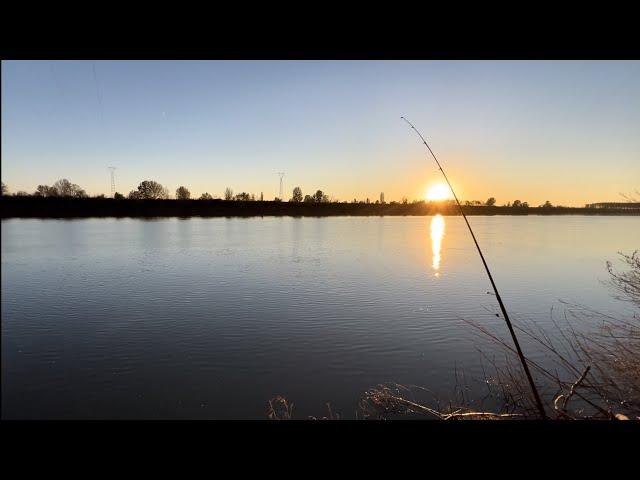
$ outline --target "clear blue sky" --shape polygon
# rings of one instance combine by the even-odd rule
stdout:
[[[116,166],[116,188],[126,194],[144,179],[156,179],[172,191],[185,184],[197,197],[204,191],[221,196],[226,186],[272,199],[278,192],[278,171],[285,171],[286,199],[298,184],[306,195],[319,188],[338,200],[376,199],[383,190],[387,200],[422,198],[427,187],[442,180],[413,132],[398,118],[404,114],[425,134],[463,198],[484,200],[494,195],[500,204],[519,198],[536,205],[550,199],[554,204],[577,205],[600,201],[620,201],[619,192],[628,193],[640,188],[640,62],[382,61],[72,61],[2,61],[2,180],[12,191],[33,191],[38,184],[51,184],[63,176],[85,188],[89,194],[110,193],[109,166]]]

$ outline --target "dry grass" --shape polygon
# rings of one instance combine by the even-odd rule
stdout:
[[[378,386],[367,391],[359,403],[359,410],[363,419],[385,419],[399,415],[412,414],[419,414],[433,419],[442,420],[477,419],[492,420],[521,418],[523,414],[513,413],[505,413],[485,412],[462,406],[449,406],[442,408],[439,401],[435,398],[432,408],[407,397],[413,394],[414,388],[398,384],[388,384]]]
[[[294,404],[287,401],[285,397],[278,395],[270,400],[268,403],[267,417],[271,420],[293,420],[293,410]],[[340,420],[340,415],[333,412],[330,403],[326,403],[328,414],[329,415],[318,418],[313,416],[307,418],[311,420]]]
[[[563,320],[552,319],[556,328],[552,334],[532,323],[522,322],[516,327],[521,337],[526,337],[544,353],[544,366],[539,362],[527,359],[538,386],[549,417],[553,419],[614,419],[623,417],[640,418],[640,331],[637,325],[638,316],[634,316],[636,323],[611,317],[599,312],[583,309],[571,304],[563,312]],[[504,354],[504,360],[500,363],[481,352],[492,368],[492,374],[486,379],[496,398],[501,398],[505,409],[521,413],[526,418],[538,418],[535,404],[528,384],[510,344],[494,333],[473,322],[467,322],[483,336],[494,342]],[[580,329],[575,328],[575,322],[580,322]]]
[[[530,360],[529,364],[546,391],[545,398],[550,417],[560,419],[640,419],[640,257],[637,251],[630,255],[620,254],[622,262],[627,266],[624,272],[615,271],[610,261],[606,264],[611,278],[607,283],[614,290],[616,298],[630,302],[635,311],[627,318],[618,318],[581,306],[566,304],[560,319],[552,318],[555,328],[551,334],[532,323],[524,323],[518,326],[518,332],[535,343],[546,353],[546,369]],[[510,357],[508,362],[495,370],[499,380],[506,381],[502,391],[503,397],[517,409],[532,417],[533,402],[517,366]],[[490,337],[506,351],[512,353],[509,347],[494,335]],[[472,325],[480,331],[484,331],[480,326]]]
[[[271,399],[268,403],[268,410],[267,415],[269,420],[291,420],[293,416],[293,403],[288,402],[285,397],[279,395]]]

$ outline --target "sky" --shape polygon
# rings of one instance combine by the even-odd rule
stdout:
[[[126,194],[146,179],[156,180],[173,192],[182,184],[196,197],[205,192],[221,197],[226,187],[273,199],[279,193],[279,172],[284,172],[285,200],[296,185],[307,195],[320,189],[337,201],[375,199],[384,191],[385,201],[423,199],[429,187],[442,182],[442,176],[419,139],[399,117],[405,116],[422,132],[442,164],[461,200],[485,200],[492,195],[500,205],[518,199],[534,206],[549,200],[555,205],[581,206],[587,203],[625,200],[620,196],[640,189],[640,61],[53,61],[2,61],[2,180],[12,193],[21,190],[32,193],[39,184],[51,184],[64,177],[84,188],[91,195],[110,194],[110,166],[115,166],[116,191]]]

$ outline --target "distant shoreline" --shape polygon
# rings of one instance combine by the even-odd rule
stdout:
[[[303,217],[352,216],[422,216],[440,214],[450,216],[460,215],[456,205],[424,202],[405,204],[304,203],[263,201],[185,200],[139,200],[100,198],[55,198],[3,196],[0,200],[0,218],[79,218],[102,217],[249,217],[280,216]],[[463,206],[464,214],[469,215],[612,215],[636,216],[640,215],[640,209],[607,208],[537,207],[477,206]]]

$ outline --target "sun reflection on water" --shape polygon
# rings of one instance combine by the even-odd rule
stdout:
[[[430,227],[431,235],[432,257],[432,268],[436,271],[435,275],[438,276],[439,272],[441,256],[440,254],[441,250],[441,245],[444,234],[445,226],[444,218],[439,213],[432,218]]]

